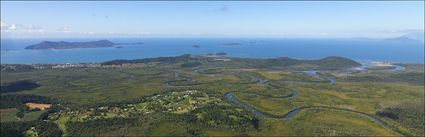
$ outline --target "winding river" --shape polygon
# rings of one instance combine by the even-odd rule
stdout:
[[[283,115],[275,115],[265,112],[256,109],[236,98],[232,92],[228,92],[224,95],[228,100],[236,104],[241,106],[257,115],[270,118],[275,118],[285,120],[289,120],[296,116],[299,113],[304,110],[316,108],[317,109],[330,109],[337,110],[354,113],[364,116],[371,119],[385,128],[389,128],[388,124],[385,123],[385,122],[378,118],[372,115],[362,112],[354,110],[342,108],[338,108],[326,106],[309,106],[296,108]],[[312,70],[310,71],[303,71],[306,73],[312,75],[319,75],[320,71],[316,70]],[[294,98],[298,96],[300,94],[296,91],[292,91],[294,92],[289,96],[283,97],[280,98]],[[329,77],[323,76],[322,77],[326,79],[327,79],[329,83],[334,83],[337,81]]]
[[[259,116],[271,118],[275,118],[285,120],[289,120],[293,118],[302,111],[309,109],[329,109],[343,111],[347,112],[354,113],[364,116],[372,120],[385,128],[389,128],[389,125],[385,122],[373,115],[369,114],[359,111],[349,109],[332,107],[328,106],[308,106],[295,108],[283,115],[276,115],[261,111],[256,109],[236,98],[232,92],[228,92],[224,94],[225,98],[234,103],[241,106]],[[323,75],[320,70],[310,70],[308,71],[302,71],[305,73],[310,75],[319,76],[327,80],[327,82],[331,83],[336,83],[336,80],[330,77]],[[274,88],[269,81],[260,78],[255,76],[249,75],[247,75],[251,78],[251,82],[256,83],[262,84],[263,86],[271,88]],[[276,97],[270,96],[270,98],[281,98],[292,99],[300,95],[299,94],[298,92],[294,90],[290,95]],[[202,69],[201,71],[199,66],[192,69],[193,73],[205,73]],[[401,71],[405,69],[404,67],[395,65],[395,68],[389,71]],[[179,80],[179,76],[178,72],[175,72],[175,78]],[[363,65],[361,68],[364,69],[368,67]],[[165,83],[169,86],[172,86],[169,82]],[[185,80],[189,81],[191,80],[187,79]],[[395,132],[396,132],[403,134],[397,131],[395,131]],[[251,93],[254,94],[256,93]],[[260,95],[263,96],[265,95]]]
[[[308,71],[303,71],[304,73],[312,75],[320,75],[321,71],[317,70],[310,70]],[[332,79],[332,78],[325,76],[321,76],[329,82],[332,83],[336,83],[336,80]]]
[[[369,114],[363,112],[347,109],[341,108],[337,108],[325,106],[311,106],[296,108],[281,116],[277,115],[270,114],[254,108],[244,103],[235,97],[232,92],[227,92],[225,95],[226,98],[232,102],[242,106],[248,110],[249,110],[256,114],[257,115],[272,118],[276,118],[285,120],[289,120],[296,116],[299,113],[304,110],[315,108],[322,109],[331,109],[349,112],[356,113],[367,117],[373,120],[384,127],[386,128],[390,127],[387,124],[378,118]],[[291,96],[287,98],[294,97],[292,96]]]
[[[275,115],[265,112],[256,109],[236,98],[232,92],[227,92],[224,96],[226,97],[225,98],[234,103],[241,106],[259,116],[261,116],[271,118],[275,118],[285,120],[289,120],[293,118],[302,111],[315,108],[316,109],[330,109],[348,112],[355,113],[366,117],[369,118],[375,122],[379,124],[385,128],[389,128],[388,124],[385,123],[385,122],[378,118],[372,115],[362,112],[354,110],[342,108],[338,108],[326,106],[312,106],[300,107],[293,109],[287,113],[283,115]],[[325,79],[330,83],[336,83],[336,80],[330,77],[321,74],[321,71],[317,70],[310,70],[308,71],[302,71],[305,73],[310,75],[319,76]],[[250,76],[252,80],[251,81],[264,85],[265,87],[269,87],[273,88],[269,82],[269,81],[260,78],[255,76]],[[300,95],[299,94],[298,92],[294,90],[290,95],[287,96],[273,97],[270,98],[283,98],[292,99]],[[392,71],[397,71],[404,70],[404,67],[399,66],[395,66],[397,67]],[[200,67],[197,67],[193,69],[193,73],[200,73],[199,68]],[[175,78],[178,80],[179,76],[178,72],[175,72]],[[166,84],[169,85],[169,83]]]
[[[283,115],[276,115],[272,114],[259,110],[258,110],[243,102],[237,98],[235,96],[232,92],[228,92],[224,94],[225,98],[234,103],[241,106],[259,116],[280,119],[285,120],[289,120],[293,118],[302,111],[310,109],[329,109],[343,111],[358,114],[368,118],[372,120],[385,128],[390,129],[389,125],[385,122],[373,115],[369,114],[359,111],[349,109],[332,107],[328,106],[308,106],[295,108]],[[336,80],[330,77],[324,75],[318,70],[311,70],[307,71],[302,71],[305,73],[310,75],[319,76],[326,80],[330,83],[336,83]],[[264,87],[274,88],[269,81],[260,78],[255,76],[249,75],[251,82],[262,84]],[[270,98],[276,98],[291,99],[296,98],[300,94],[295,90],[289,95],[276,97],[270,96]],[[180,76],[178,72],[174,72],[175,80],[186,81],[191,81],[191,78],[180,79]],[[198,66],[191,70],[195,73],[203,73]],[[406,69],[400,66],[395,66],[397,67],[391,71],[398,71]],[[171,84],[169,80],[166,84],[168,86],[177,86]],[[403,134],[395,130],[393,130],[398,133]],[[254,94],[256,93],[251,93]]]

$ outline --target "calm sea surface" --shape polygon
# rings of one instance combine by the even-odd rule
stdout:
[[[136,38],[114,38],[109,40],[115,43],[131,43],[142,42],[145,44],[131,45],[122,45],[124,48],[101,48],[81,49],[59,50],[25,50],[24,48],[29,45],[38,43],[45,40],[58,41],[84,41],[101,40],[99,39],[1,39],[1,64],[7,64],[24,63],[28,64],[33,63],[67,63],[90,62],[100,62],[118,59],[136,59],[153,57],[174,56],[185,54],[202,54],[209,53],[224,52],[233,57],[252,57],[259,58],[282,57],[288,57],[304,59],[313,59],[322,58],[328,56],[341,56],[351,58],[356,60],[381,61],[408,63],[424,63],[424,42],[383,41],[379,40],[353,39],[288,39],[266,38]],[[225,43],[241,43],[241,45],[225,45]],[[199,48],[192,47],[192,45],[199,45]]]

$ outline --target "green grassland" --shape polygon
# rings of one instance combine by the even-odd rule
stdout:
[[[17,121],[20,119],[17,116],[16,118],[16,114],[18,110],[14,108],[10,108],[12,109],[2,109],[0,110],[1,112],[0,111],[1,122]]]
[[[25,113],[23,118],[21,119],[25,121],[30,121],[37,120],[41,114],[45,112],[46,111],[35,111],[31,112]]]
[[[372,120],[353,113],[345,112],[336,110],[318,109],[309,109],[299,113],[297,116],[290,120],[286,121],[271,119],[264,120],[264,128],[261,134],[273,136],[274,135],[280,135],[284,132],[286,135],[309,136],[313,136],[317,135],[326,136],[395,136],[399,134],[392,131],[388,129],[382,128],[382,126],[376,123]]]
[[[42,113],[46,112],[44,111],[38,111],[26,112],[22,113],[24,114],[22,118],[17,117],[18,110],[14,108],[12,109],[2,109],[1,116],[1,121],[3,122],[20,121],[33,121],[38,119]]]
[[[172,136],[317,136],[394,136],[407,135],[420,136],[424,135],[424,114],[423,110],[424,98],[424,66],[416,64],[401,64],[407,68],[403,71],[371,70],[359,72],[346,72],[347,68],[360,65],[345,58],[331,57],[318,60],[298,60],[286,58],[262,59],[230,58],[232,61],[217,61],[207,58],[194,58],[186,56],[179,56],[174,58],[170,57],[126,61],[120,60],[105,62],[101,68],[77,68],[12,71],[3,71],[1,77],[1,84],[5,85],[20,81],[29,81],[37,83],[41,87],[13,92],[2,92],[2,96],[11,95],[40,95],[56,100],[54,110],[27,112],[21,120],[16,117],[17,109],[1,112],[1,122],[20,121],[35,121],[42,119],[55,124],[64,136],[112,136],[116,135],[133,136]],[[283,116],[294,109],[306,107],[321,106],[332,108],[312,108],[304,109],[290,119],[285,119],[256,115],[245,108],[228,100],[224,95],[231,91],[238,100],[261,112],[275,116]],[[320,75],[305,75],[304,70],[323,70]],[[41,132],[26,129],[21,132],[33,135]],[[388,127],[381,125],[370,117],[381,119]],[[329,83],[325,76],[336,80],[336,83]],[[423,120],[418,122],[415,118]]]

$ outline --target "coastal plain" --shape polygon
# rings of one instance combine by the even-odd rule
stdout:
[[[104,136],[108,135],[141,136],[278,136],[423,136],[425,127],[424,114],[424,64],[395,64],[405,69],[395,71],[393,67],[373,68],[362,68],[362,64],[350,59],[341,57],[330,57],[314,60],[303,60],[287,58],[271,58],[267,59],[226,57],[222,55],[183,55],[174,57],[165,57],[131,60],[116,60],[95,64],[78,64],[72,65],[54,64],[25,65],[21,64],[2,64],[1,71],[2,100],[1,117],[1,136],[6,136],[20,134],[28,136]],[[30,102],[32,107],[25,106]]]

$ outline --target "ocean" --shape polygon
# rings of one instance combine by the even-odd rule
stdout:
[[[272,58],[277,57],[288,57],[302,59],[316,59],[331,56],[340,56],[349,58],[360,61],[381,61],[395,63],[424,63],[424,43],[413,41],[393,41],[362,39],[319,39],[297,38],[116,38],[106,39],[116,43],[134,43],[143,42],[143,44],[130,44],[122,45],[123,48],[98,48],[55,50],[25,50],[24,48],[29,45],[36,44],[43,41],[86,41],[103,40],[98,38],[96,39],[1,39],[1,64],[24,64],[47,63],[91,63],[100,62],[118,59],[135,59],[170,56],[176,56],[186,54],[201,54],[223,52],[232,57]],[[199,48],[192,47],[199,44]]]

